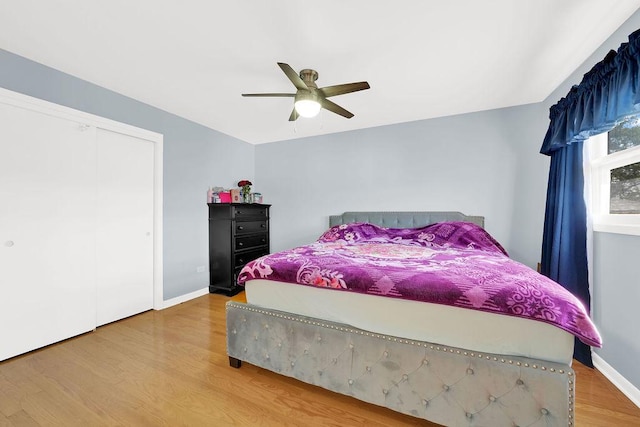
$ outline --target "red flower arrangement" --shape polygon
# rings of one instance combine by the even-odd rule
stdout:
[[[244,203],[250,203],[250,199],[251,187],[252,183],[248,180],[240,180],[237,185],[241,188],[241,192],[243,199]]]

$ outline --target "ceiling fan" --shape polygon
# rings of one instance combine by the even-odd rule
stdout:
[[[309,69],[302,69],[298,75],[289,64],[279,62],[278,65],[297,89],[296,93],[266,93],[242,94],[242,96],[249,97],[294,97],[294,108],[289,118],[289,122],[297,120],[299,116],[306,117],[313,117],[318,114],[321,108],[328,110],[349,119],[355,115],[326,98],[367,89],[371,88],[366,81],[336,85],[318,88],[315,82],[318,77],[317,71]]]

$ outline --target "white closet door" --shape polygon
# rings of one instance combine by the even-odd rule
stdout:
[[[98,169],[97,206],[97,320],[98,326],[136,314],[153,308],[153,204],[154,144],[146,140],[97,128]]]
[[[96,148],[93,128],[85,129],[75,122],[0,103],[0,361],[95,328],[96,305],[95,284],[95,199],[96,177],[95,166]]]

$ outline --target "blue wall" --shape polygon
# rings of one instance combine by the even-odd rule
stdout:
[[[227,187],[234,186],[240,178],[253,180],[254,166],[254,146],[234,138],[137,101],[5,51],[0,49],[0,87],[135,126],[164,134],[163,188],[164,210],[163,236],[164,240],[164,299],[166,300],[206,288],[209,280],[208,269],[208,243],[206,193],[209,186],[216,185]],[[205,266],[205,272],[196,272],[198,266]]]
[[[636,236],[596,232],[593,241],[594,258],[593,269],[593,303],[592,316],[598,327],[604,341],[604,347],[595,352],[637,388],[640,388],[640,370],[637,363],[640,355],[640,317],[638,307],[640,300],[640,237]]]
[[[485,216],[486,229],[502,243],[513,258],[533,267],[539,262],[548,164],[548,159],[537,154],[545,131],[546,113],[539,105],[525,106],[414,122],[260,145],[256,147],[256,179],[272,208],[272,249],[279,250],[312,242],[328,227],[328,215],[357,210],[408,211],[414,210],[453,211]]]

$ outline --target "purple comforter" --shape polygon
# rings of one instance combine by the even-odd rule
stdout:
[[[376,295],[435,303],[538,320],[554,325],[573,334],[586,344],[601,347],[601,337],[578,299],[558,284],[510,258],[500,244],[483,229],[475,224],[463,222],[444,222],[420,228],[408,229],[390,229],[364,223],[335,226],[324,233],[315,243],[261,257],[247,264],[240,273],[238,283],[257,278]]]

